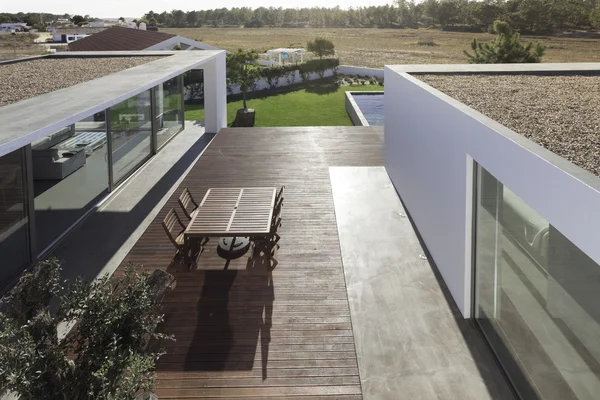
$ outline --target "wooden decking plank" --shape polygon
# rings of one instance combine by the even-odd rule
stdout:
[[[284,128],[224,129],[217,135],[125,259],[123,266],[130,262],[141,264],[147,269],[163,268],[175,276],[178,286],[164,298],[165,321],[159,329],[175,335],[177,342],[160,342],[168,351],[157,363],[157,393],[161,399],[244,398],[361,399],[361,394],[356,357],[328,170],[329,166],[370,166],[383,164],[383,137],[381,128],[336,127],[332,128]],[[229,205],[238,200],[236,188],[253,188],[239,198],[239,229],[255,226],[257,219],[251,215],[261,210],[252,203],[266,192],[255,187],[280,187],[285,187],[278,266],[270,274],[263,263],[250,261],[247,255],[229,262],[225,271],[225,262],[216,252],[217,239],[211,239],[198,261],[198,269],[187,272],[174,257],[174,249],[166,238],[160,222],[171,207],[178,208],[177,199],[186,186],[194,198],[202,199],[209,188],[226,188],[205,205],[213,211],[203,216],[207,222],[218,221]],[[237,230],[238,223],[235,219],[230,226]],[[114,274],[122,274],[122,266]]]

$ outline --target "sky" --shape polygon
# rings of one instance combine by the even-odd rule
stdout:
[[[9,13],[26,12],[44,12],[56,14],[77,14],[84,15],[88,14],[92,16],[105,18],[132,17],[139,17],[151,10],[155,12],[169,11],[173,9],[180,9],[186,11],[216,8],[249,7],[256,8],[261,6],[270,7],[296,8],[301,7],[333,7],[337,5],[344,8],[363,6],[391,4],[393,0],[335,0],[331,2],[320,0],[222,0],[216,3],[193,0],[102,0],[98,1],[34,0],[18,1],[4,2],[0,11]]]

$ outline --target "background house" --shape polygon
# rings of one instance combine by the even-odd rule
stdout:
[[[53,42],[58,43],[69,43],[76,40],[101,32],[108,28],[104,28],[80,27],[74,28],[57,28],[53,30]]]
[[[13,31],[18,32],[25,32],[23,31],[28,30],[32,27],[30,26],[29,26],[25,23],[4,23],[0,24],[0,31],[5,31],[9,32]]]
[[[112,27],[85,38],[69,44],[69,51],[123,51],[146,50],[172,50],[176,49],[187,50],[218,50],[218,48],[190,39],[181,36],[159,32],[149,31],[142,29],[118,27]]]

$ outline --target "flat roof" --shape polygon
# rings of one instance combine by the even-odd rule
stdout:
[[[18,62],[0,64],[0,107],[29,98],[34,97],[60,89],[68,87],[130,68],[159,59],[161,57],[116,57],[94,58],[48,58],[44,57]]]
[[[419,75],[418,79],[485,115],[589,172],[600,176],[600,88],[600,75],[511,75]]]
[[[207,50],[205,51],[158,51],[116,52],[87,52],[67,53],[49,56],[44,58],[70,58],[77,57],[90,58],[122,56],[126,57],[137,56],[162,57],[154,61],[62,89],[0,107],[0,156],[22,147],[57,130],[103,110],[153,87],[162,82],[177,76],[190,69],[196,69],[221,53],[225,54],[224,50]]]

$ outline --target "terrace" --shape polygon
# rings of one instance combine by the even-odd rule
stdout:
[[[93,253],[96,260],[86,270],[90,276],[109,263],[118,275],[129,262],[170,271],[177,279],[177,287],[164,298],[166,317],[160,330],[176,335],[176,343],[165,343],[167,352],[157,364],[157,394],[161,399],[202,398],[329,398],[342,399],[397,398],[398,393],[426,394],[433,397],[451,394],[467,399],[513,398],[473,324],[463,320],[423,249],[383,168],[383,133],[380,127],[292,128],[232,128],[219,131],[195,162],[186,157],[187,173],[157,193],[144,194],[140,203],[153,205],[141,229],[131,235],[126,246],[100,251],[92,240],[106,221],[115,221],[117,232],[130,226],[116,222],[129,216],[118,204],[134,202],[140,185],[149,185],[168,169],[161,160],[150,173],[142,170],[136,180],[92,220],[82,226],[77,238],[61,246],[55,254],[66,260],[69,271],[77,265],[69,261]],[[228,262],[216,253],[216,240],[211,240],[191,272],[175,256],[160,223],[185,187],[191,188],[194,197],[201,198],[209,187],[267,186],[286,186],[278,265],[270,272],[263,261],[246,255]],[[206,142],[195,134],[187,137],[187,128],[169,146],[196,148],[195,140]],[[402,354],[389,354],[393,348],[405,348]],[[429,318],[421,318],[425,302]],[[106,227],[101,235],[110,235]],[[441,337],[431,332],[445,332]]]
[[[105,272],[120,275],[129,262],[172,272],[178,284],[164,299],[165,320],[160,331],[175,334],[177,342],[165,342],[167,353],[158,361],[156,392],[160,398],[232,398],[395,399],[400,396],[429,399],[593,398],[600,389],[597,298],[600,252],[597,248],[600,190],[598,177],[571,162],[594,171],[580,149],[595,146],[574,133],[576,158],[560,152],[562,146],[546,149],[531,141],[544,136],[526,116],[501,111],[515,105],[492,101],[493,82],[508,82],[506,96],[518,82],[552,82],[557,93],[574,83],[594,89],[595,85],[583,75],[597,75],[598,64],[495,66],[397,66],[385,68],[385,126],[226,128],[224,53],[208,51],[199,56],[179,53],[123,71],[1,107],[0,122],[7,128],[0,141],[4,171],[2,209],[2,248],[19,269],[50,253],[65,260],[65,277],[83,276],[92,279]],[[186,187],[198,201],[210,187],[286,187],[278,264],[272,270],[264,258],[247,254],[235,259],[225,259],[216,252],[216,240],[211,240],[192,270],[177,256],[160,223]],[[102,181],[103,197],[84,204],[81,216],[50,247],[37,244],[33,235],[48,223],[38,211],[31,157],[37,141],[73,123],[76,137],[80,125],[98,124],[107,146],[79,156],[90,166],[94,151],[107,155],[99,174],[81,174]],[[183,121],[181,74],[190,69],[205,69],[205,121]],[[122,138],[144,137],[143,158],[136,158],[137,140],[123,156],[113,151]],[[143,115],[133,127],[113,115]],[[481,88],[479,100],[469,96],[468,81]],[[594,118],[580,124],[594,140]],[[532,110],[551,110],[551,100],[534,104]],[[559,103],[581,111],[574,96]],[[96,96],[75,96],[84,89],[96,89]],[[172,126],[165,126],[165,115],[177,116]],[[103,110],[105,122],[88,119]],[[4,268],[3,284],[16,269]],[[126,154],[139,162],[119,164]],[[541,99],[543,92],[521,91]],[[168,139],[159,141],[166,128]]]

